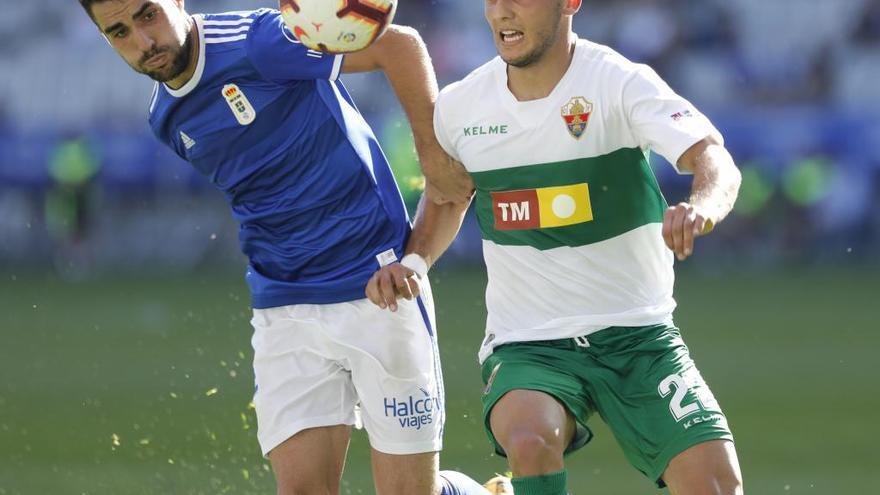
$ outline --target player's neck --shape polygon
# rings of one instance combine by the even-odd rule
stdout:
[[[566,35],[562,36],[554,45],[550,47],[541,59],[526,67],[520,67],[508,66],[507,70],[508,78],[508,88],[518,101],[526,101],[540,99],[549,96],[568,70],[572,60],[577,39],[577,35],[569,30]]]
[[[198,63],[201,46],[200,48],[198,25],[193,17],[189,17],[189,22],[191,23],[189,32],[187,36],[190,37],[190,61],[185,71],[180,76],[165,83],[171,89],[177,90],[183,87],[194,75]]]

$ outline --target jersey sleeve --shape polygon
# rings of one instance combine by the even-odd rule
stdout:
[[[283,85],[298,81],[319,79],[334,80],[339,76],[342,64],[343,56],[324,53],[309,49],[297,40],[287,27],[278,11],[266,9],[258,14],[250,29],[247,41],[247,55],[258,72],[267,80]]]
[[[623,83],[623,111],[636,138],[643,149],[649,148],[661,155],[678,170],[677,161],[692,146],[708,136],[720,134],[710,121],[688,101],[677,94],[649,66],[640,65]]]
[[[435,135],[440,145],[449,156],[460,162],[461,160],[453,145],[446,127],[444,118],[442,114],[446,101],[443,97],[443,93],[441,92],[435,104],[433,118],[433,122]]]

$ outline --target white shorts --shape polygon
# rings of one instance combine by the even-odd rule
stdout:
[[[368,434],[371,446],[380,452],[400,455],[439,451],[445,415],[443,385],[436,340],[433,303],[428,283],[422,279],[422,294],[417,301],[399,300],[397,313],[380,309],[366,299],[343,303],[319,305],[307,304],[255,310],[252,322],[256,389],[254,399],[258,424],[258,439],[264,455],[295,434],[307,428],[356,424],[356,410]]]

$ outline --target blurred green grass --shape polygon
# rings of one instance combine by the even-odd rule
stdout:
[[[248,300],[243,282],[237,273],[207,271],[189,276],[123,276],[73,284],[39,274],[3,274],[0,283],[0,494],[274,494],[272,476],[257,449],[254,413],[248,407],[253,391]],[[759,273],[679,273],[676,290],[679,307],[676,319],[698,364],[725,409],[737,439],[748,494],[861,494],[877,490],[876,454],[880,398],[874,354],[880,345],[880,270],[822,268]],[[504,461],[491,454],[480,425],[479,376],[474,352],[482,337],[484,272],[479,268],[437,272],[432,276],[438,311],[441,350],[446,380],[448,417],[442,467],[459,468],[481,480],[506,467]],[[627,464],[607,429],[594,417],[595,441],[568,461],[572,493],[616,495],[658,492]],[[354,434],[342,493],[373,493],[364,433]]]

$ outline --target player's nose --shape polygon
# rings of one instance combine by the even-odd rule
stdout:
[[[515,14],[511,8],[512,0],[487,0],[485,6],[485,15],[489,21],[495,21],[510,20]]]
[[[142,30],[136,30],[133,34],[133,39],[136,44],[137,48],[144,53],[150,52],[155,46],[155,42],[149,34]]]

